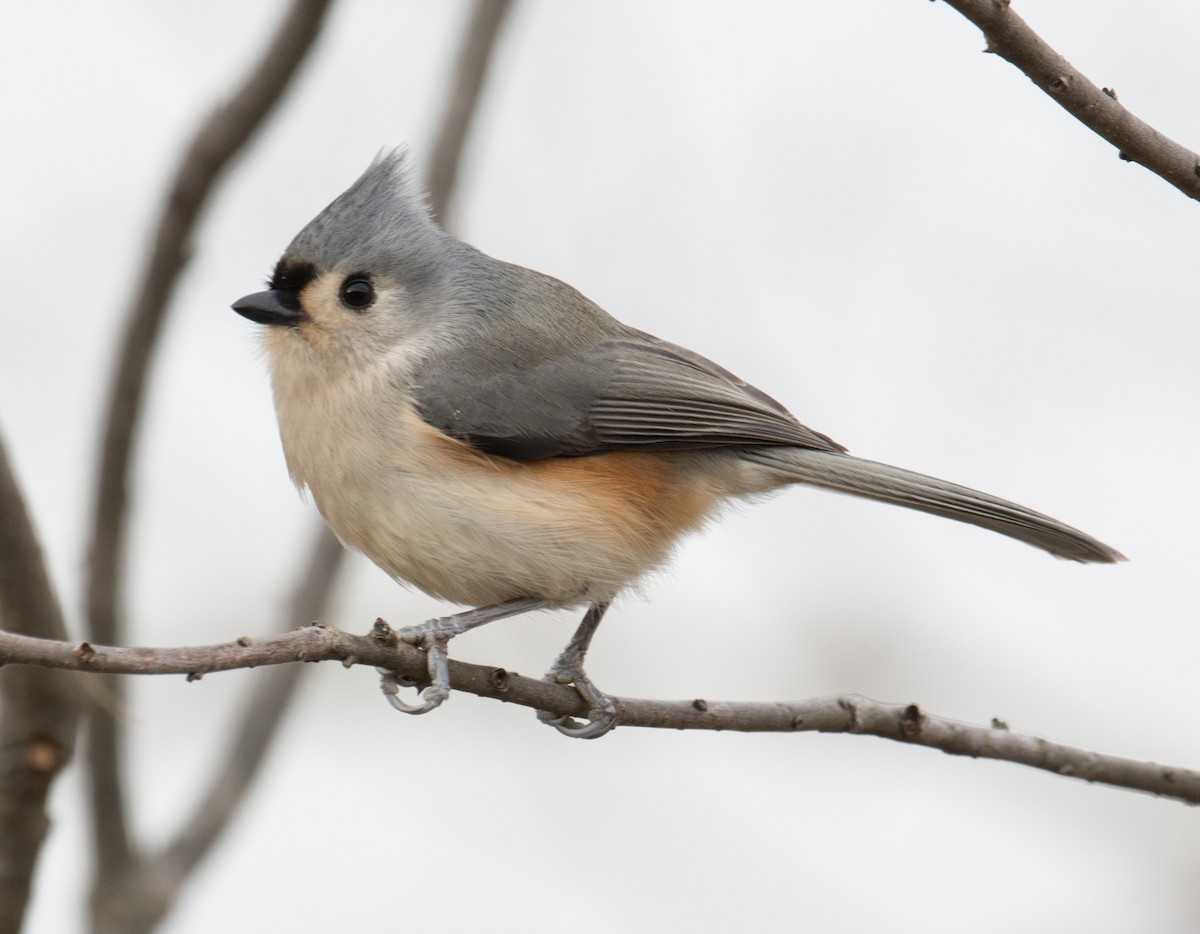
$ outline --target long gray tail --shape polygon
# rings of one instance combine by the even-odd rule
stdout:
[[[1086,563],[1112,563],[1126,559],[1116,550],[1061,522],[1011,502],[955,484],[888,465],[843,454],[790,447],[757,447],[744,450],[743,457],[778,471],[797,481],[898,505],[990,529],[1042,549],[1058,557]]]

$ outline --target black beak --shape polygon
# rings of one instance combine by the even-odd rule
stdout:
[[[248,295],[233,303],[231,307],[241,315],[259,324],[297,326],[305,317],[294,294],[278,290],[269,290]]]

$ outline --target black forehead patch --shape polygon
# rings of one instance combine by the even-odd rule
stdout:
[[[290,261],[286,259],[280,259],[276,266],[267,286],[272,290],[288,293],[293,297],[298,296],[305,286],[311,282],[316,276],[316,269],[312,263],[306,262]]]

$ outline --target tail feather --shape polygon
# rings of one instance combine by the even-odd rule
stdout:
[[[1087,563],[1111,563],[1126,560],[1118,551],[1059,521],[1014,503],[955,484],[892,466],[837,453],[790,447],[763,447],[746,450],[744,457],[784,474],[792,480],[889,503],[979,526],[1027,543],[1062,558]]]

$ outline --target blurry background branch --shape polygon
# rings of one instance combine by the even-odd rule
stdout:
[[[14,934],[21,929],[37,859],[50,824],[44,804],[51,786],[72,755],[80,709],[77,680],[60,672],[25,667],[0,669],[0,934]],[[0,441],[0,628],[5,632],[49,639],[65,639],[67,635],[61,607],[52,587],[34,529],[4,447]]]
[[[1007,761],[1094,783],[1142,791],[1192,804],[1200,804],[1200,772],[1096,753],[1012,731],[1000,720],[985,728],[927,714],[916,705],[884,704],[856,695],[839,695],[794,702],[759,703],[694,700],[668,701],[616,697],[620,725],[665,729],[758,732],[814,732],[864,734],[932,748],[951,754]],[[356,636],[318,625],[262,639],[243,638],[231,643],[173,649],[115,648],[31,639],[0,633],[0,663],[20,662],[85,671],[131,674],[184,674],[193,679],[216,671],[327,660],[389,668],[418,683],[427,678],[424,652],[398,640],[394,632],[380,620],[371,635]],[[586,705],[574,688],[518,675],[500,668],[450,661],[453,689],[565,716],[586,717]]]
[[[288,666],[264,673],[249,702],[223,764],[214,771],[214,781],[173,843],[149,864],[173,893],[209,850],[229,822],[261,766],[304,668]],[[448,208],[471,121],[476,114],[483,87],[483,79],[511,0],[477,0],[454,66],[454,86],[447,102],[434,148],[435,158],[430,165],[429,200],[434,212],[443,217]],[[330,593],[347,552],[323,523],[316,524],[311,552],[298,577],[283,629],[319,620],[325,616]]]
[[[294,0],[264,52],[240,88],[202,123],[188,146],[163,203],[162,212],[150,239],[149,255],[127,315],[108,401],[102,440],[87,570],[87,618],[90,635],[99,640],[125,641],[122,615],[125,543],[129,514],[128,481],[149,370],[170,298],[190,255],[192,234],[223,173],[275,107],[316,41],[331,0]],[[90,711],[88,755],[96,860],[92,902],[95,928],[101,931],[149,931],[166,908],[147,886],[129,835],[118,712],[125,697],[120,679],[105,679],[110,704]],[[129,898],[131,888],[144,897]]]
[[[1086,126],[1118,148],[1121,159],[1140,164],[1161,177],[1191,198],[1200,200],[1200,157],[1139,119],[1118,102],[1116,90],[1099,88],[1051,47],[1014,12],[1008,0],[944,0],[983,31],[987,44],[986,51],[1000,55],[1023,72],[1043,91]]]
[[[202,124],[187,151],[167,197],[153,240],[153,249],[128,317],[115,380],[111,388],[89,561],[88,616],[92,639],[122,643],[121,596],[124,539],[128,516],[127,483],[147,375],[171,293],[188,259],[192,231],[229,162],[243,149],[282,96],[315,41],[330,4],[329,0],[297,0],[243,87]],[[138,854],[129,834],[121,771],[121,732],[111,709],[97,710],[92,718],[90,755],[97,861],[92,903],[98,931],[150,931],[168,911],[188,877],[227,826],[260,767],[303,670],[294,666],[267,673],[257,686],[214,781],[174,840],[159,854]],[[447,211],[470,124],[476,112],[488,64],[511,0],[476,0],[454,68],[453,83],[435,145],[428,191],[432,209],[440,216]],[[284,627],[309,622],[323,616],[344,550],[322,525],[294,590]],[[118,709],[125,694],[117,679],[108,679],[109,693]]]

